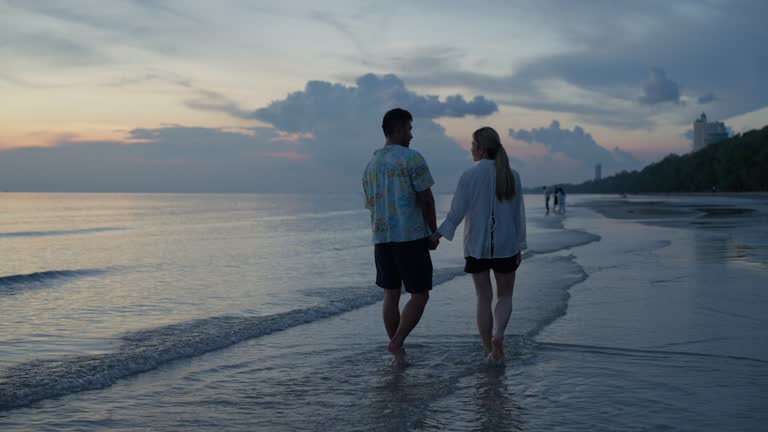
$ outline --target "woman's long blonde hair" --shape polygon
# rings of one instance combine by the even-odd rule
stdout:
[[[511,199],[515,194],[515,180],[511,169],[509,165],[509,160],[506,152],[501,143],[499,134],[492,127],[483,127],[473,132],[473,138],[489,159],[495,160],[496,176],[496,193],[497,199],[501,201]]]

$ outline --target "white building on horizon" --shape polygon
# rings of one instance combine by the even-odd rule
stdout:
[[[702,149],[710,144],[718,142],[728,138],[728,132],[723,122],[708,122],[705,112],[700,117],[694,121],[694,126],[693,130],[694,134],[694,141],[693,150],[694,152]]]

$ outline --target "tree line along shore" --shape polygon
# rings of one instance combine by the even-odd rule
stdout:
[[[660,161],[649,165],[638,171],[624,171],[600,180],[592,180],[579,184],[567,184],[562,187],[570,193],[660,193],[715,192],[768,192],[768,125],[759,130],[753,130],[710,145],[698,151],[683,155],[671,154]]]

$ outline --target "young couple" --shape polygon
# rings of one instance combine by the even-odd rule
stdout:
[[[384,289],[383,318],[389,340],[388,350],[393,356],[393,364],[406,365],[404,341],[418,323],[425,309],[432,286],[433,268],[429,251],[437,248],[441,237],[452,240],[457,226],[464,220],[464,240],[465,272],[471,273],[477,296],[477,323],[485,352],[489,360],[500,363],[503,359],[503,337],[511,313],[515,274],[521,262],[521,250],[526,248],[525,218],[520,177],[509,165],[508,157],[495,130],[485,126],[473,133],[471,153],[476,164],[461,175],[446,220],[437,228],[434,197],[430,189],[434,184],[428,165],[420,153],[410,148],[412,117],[408,111],[396,107],[385,114],[382,124],[386,145],[375,152],[363,175],[363,186],[367,207],[371,213],[376,271],[376,284]],[[497,304],[492,312],[493,293],[490,273],[493,269],[497,287]],[[411,297],[401,312],[399,306],[402,285]]]

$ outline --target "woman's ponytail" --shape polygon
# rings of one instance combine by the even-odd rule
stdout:
[[[500,201],[512,199],[516,192],[515,189],[515,180],[509,164],[509,160],[505,150],[501,144],[495,158],[496,174],[496,196]]]
[[[516,193],[515,186],[515,179],[509,164],[509,160],[506,152],[501,143],[498,133],[492,127],[483,127],[473,133],[474,139],[485,152],[487,156],[495,160],[496,178],[496,198],[501,201],[512,199]]]

